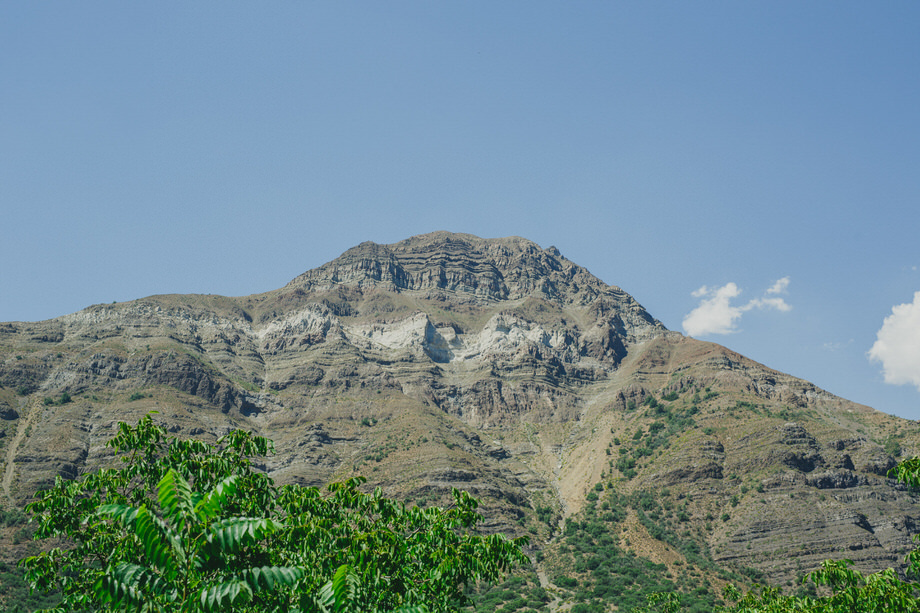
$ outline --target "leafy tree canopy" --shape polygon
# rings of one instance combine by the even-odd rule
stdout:
[[[61,611],[143,611],[174,612],[223,611],[386,612],[413,613],[451,611],[463,600],[463,586],[478,581],[493,581],[525,558],[521,548],[525,540],[475,534],[477,501],[464,492],[454,490],[452,507],[410,508],[384,497],[379,488],[370,493],[361,492],[363,477],[332,484],[325,490],[290,485],[277,487],[269,477],[253,469],[251,458],[273,452],[271,440],[237,430],[214,443],[172,437],[148,415],[133,427],[123,422],[109,444],[123,464],[72,480],[59,479],[26,507],[37,524],[36,538],[51,540],[55,547],[21,562],[33,589],[62,593]]]

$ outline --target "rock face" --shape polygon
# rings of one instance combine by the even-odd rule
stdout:
[[[622,289],[607,285],[557,252],[520,238],[490,239],[438,232],[387,245],[364,243],[272,292],[239,298],[193,295],[156,296],[125,303],[98,306],[45,322],[0,324],[0,450],[3,496],[20,504],[59,475],[71,478],[111,460],[103,445],[119,421],[134,421],[153,409],[172,432],[211,439],[239,426],[274,439],[277,452],[263,467],[279,481],[318,485],[360,473],[392,495],[424,503],[444,500],[451,486],[463,488],[484,500],[489,529],[517,530],[533,521],[537,507],[553,508],[557,518],[576,515],[597,482],[630,497],[651,490],[677,499],[700,544],[719,565],[760,568],[780,583],[825,557],[848,557],[862,568],[900,567],[920,517],[914,496],[887,478],[896,446],[905,454],[917,452],[916,425],[854,404],[714,344],[698,342],[667,330]],[[552,539],[551,527],[531,528],[537,548]]]

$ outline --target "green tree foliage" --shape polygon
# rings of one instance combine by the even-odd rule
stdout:
[[[57,611],[302,611],[306,612],[389,611],[412,613],[451,611],[463,600],[463,586],[482,580],[493,581],[525,558],[521,550],[523,541],[475,534],[477,502],[465,492],[453,491],[454,503],[450,508],[410,508],[382,496],[379,488],[371,493],[361,492],[361,477],[330,485],[326,490],[294,486],[276,487],[269,477],[252,469],[251,458],[272,452],[271,441],[242,431],[234,431],[212,444],[172,437],[148,415],[134,427],[121,423],[118,434],[107,444],[119,455],[124,466],[104,469],[72,481],[60,479],[27,507],[37,525],[36,536],[60,545],[23,561],[26,577],[35,590],[60,592],[62,601]]]
[[[805,611],[812,613],[911,613],[920,611],[920,604],[915,595],[916,585],[900,580],[891,568],[874,574],[864,575],[850,568],[850,560],[826,560],[821,567],[806,576],[806,581],[829,588],[829,594],[819,597],[785,595],[775,588],[760,587],[744,595],[732,586],[728,586],[725,593],[726,599],[734,601],[735,605],[722,609],[727,613],[787,613]]]
[[[157,513],[145,505],[138,507],[121,504],[100,505],[95,514],[97,520],[111,517],[115,527],[142,548],[143,556],[123,556],[124,551],[110,556],[102,576],[91,588],[90,596],[117,609],[138,610],[191,610],[222,611],[252,602],[254,593],[280,586],[292,586],[305,574],[301,567],[251,566],[240,562],[240,554],[247,548],[262,541],[283,526],[271,519],[235,517],[221,519],[221,509],[236,491],[237,475],[227,477],[203,495],[194,495],[190,483],[172,469],[158,483]],[[141,557],[142,565],[132,561],[132,557]]]

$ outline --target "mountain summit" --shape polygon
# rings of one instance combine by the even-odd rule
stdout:
[[[602,295],[615,296],[650,322],[655,321],[619,288],[608,286],[584,269],[564,258],[554,246],[546,249],[524,238],[482,239],[473,235],[436,232],[418,236],[388,246],[366,242],[347,251],[334,261],[297,277],[287,286],[308,289],[326,288],[340,284],[355,287],[376,287],[393,291],[422,291],[443,290],[468,295],[468,301],[488,301],[517,300],[533,296],[566,304],[577,303],[584,304]]]
[[[509,341],[521,336],[550,354],[564,353],[560,363],[576,363],[583,357],[610,358],[615,363],[626,355],[626,346],[667,331],[623,290],[606,284],[562,256],[553,246],[546,250],[524,238],[482,239],[471,235],[434,232],[387,246],[367,242],[350,249],[333,261],[297,277],[282,290],[312,295],[331,294],[350,297],[349,304],[363,305],[364,296],[373,295],[374,314],[365,309],[354,314],[365,324],[370,320],[379,325],[375,331],[355,331],[355,335],[388,339],[392,346],[406,322],[388,326],[394,315],[381,316],[380,301],[397,303],[384,306],[384,315],[414,303],[420,313],[432,313],[430,303],[443,304],[447,311],[490,312],[495,320],[485,326],[495,341],[507,341],[517,346],[525,341]],[[433,360],[443,362],[445,357],[470,359],[472,350],[479,356],[490,342],[482,337],[482,328],[472,338],[462,315],[442,318],[450,339],[443,338],[426,315],[424,344]],[[556,321],[552,330],[515,320],[513,311],[520,308],[563,313],[568,309],[574,317],[572,325],[561,322],[567,333],[562,333]],[[496,326],[509,328],[495,337]],[[574,320],[590,325],[581,331]],[[554,335],[567,340],[551,342]]]
[[[320,484],[361,473],[392,495],[423,504],[444,500],[450,487],[460,487],[483,499],[490,530],[528,531],[547,556],[542,570],[589,585],[601,585],[562,539],[582,525],[592,530],[677,577],[693,565],[707,581],[724,580],[723,572],[764,572],[768,581],[783,582],[828,557],[848,557],[862,568],[901,567],[920,519],[914,497],[885,476],[901,455],[918,452],[916,425],[837,397],[802,380],[758,364],[719,345],[697,341],[668,330],[622,289],[606,284],[560,254],[522,238],[487,239],[438,231],[389,245],[363,243],[272,292],[242,297],[165,295],[101,306],[39,323],[0,323],[0,451],[3,498],[20,505],[57,476],[73,477],[109,461],[103,444],[118,421],[135,421],[150,410],[174,432],[211,439],[241,426],[275,440],[277,452],[262,467],[280,482]]]

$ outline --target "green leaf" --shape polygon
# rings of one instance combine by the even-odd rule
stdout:
[[[225,611],[233,607],[247,603],[252,600],[253,593],[247,584],[243,581],[234,579],[217,584],[204,590],[200,594],[198,600],[201,604],[203,610],[207,612],[214,611]]]
[[[243,574],[243,578],[254,592],[265,590],[271,591],[279,587],[293,587],[306,573],[304,569],[297,567],[264,566],[250,569]]]
[[[237,483],[239,480],[239,475],[231,475],[221,481],[208,492],[195,504],[194,511],[199,520],[203,521],[213,519],[219,516],[221,511],[222,507],[226,505],[228,499],[236,494],[238,488]]]
[[[96,596],[104,602],[108,602],[117,608],[121,608],[131,611],[135,609],[139,609],[143,606],[145,599],[141,589],[147,578],[149,572],[146,568],[132,564],[120,564],[108,574],[104,575],[96,582],[95,587]]]
[[[281,526],[270,519],[237,517],[226,519],[215,523],[209,528],[208,542],[216,545],[219,552],[224,553],[235,553],[245,546],[263,539],[277,530]]]
[[[167,579],[171,580],[175,578],[181,566],[186,563],[186,554],[179,534],[159,518],[144,509],[142,513],[138,514],[135,531],[141,542],[146,557],[152,565],[161,571]]]
[[[192,490],[190,484],[174,469],[170,468],[158,484],[158,501],[168,521],[173,524],[183,523],[193,512],[192,501]]]
[[[138,515],[144,507],[138,508],[132,506],[120,504],[108,504],[97,507],[96,515],[108,515],[126,527],[132,528],[136,520]]]

